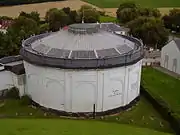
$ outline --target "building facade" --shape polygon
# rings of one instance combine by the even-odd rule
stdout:
[[[180,74],[180,39],[178,38],[174,38],[176,39],[171,40],[168,44],[163,47],[161,53],[161,66],[165,68],[178,74]]]

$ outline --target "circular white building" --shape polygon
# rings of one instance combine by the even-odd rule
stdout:
[[[101,29],[98,24],[73,24],[66,29],[51,33],[47,33],[31,37],[23,42],[21,54],[23,56],[26,75],[26,89],[25,87],[26,94],[30,95],[33,101],[44,107],[66,112],[93,112],[93,107],[95,104],[95,111],[100,113],[109,111],[123,107],[129,104],[140,95],[140,84],[142,59],[143,55],[142,47],[142,43],[138,40],[134,38],[125,36],[120,36]]]

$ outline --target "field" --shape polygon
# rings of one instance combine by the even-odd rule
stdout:
[[[2,119],[0,120],[1,134],[4,135],[121,135],[119,134],[126,135],[168,135],[167,133],[159,132],[148,129],[138,128],[133,127],[126,125],[111,123],[110,124],[96,121],[78,120],[73,120],[53,119]]]
[[[80,8],[81,6],[85,4],[91,5],[91,4],[89,4],[85,2],[78,0],[68,0],[66,1],[49,2],[43,3],[32,4],[22,5],[12,6],[4,7],[0,7],[0,16],[4,16],[17,17],[21,11],[23,11],[28,12],[28,13],[32,11],[36,11],[39,12],[41,17],[43,18],[45,17],[45,13],[49,10],[47,9],[54,8],[58,8],[69,7],[75,10],[81,9]],[[94,7],[98,9],[100,8],[94,6],[92,5],[93,7]]]
[[[145,7],[151,7],[155,8],[164,7],[180,7],[180,1],[178,0],[132,0],[134,1],[139,5]],[[118,7],[119,4],[125,1],[126,0],[83,0],[85,1],[92,4],[102,8],[113,8]]]
[[[75,10],[78,10],[81,6],[85,4],[90,5],[98,9],[98,10],[102,10],[106,12],[107,15],[114,16],[115,18],[116,14],[116,11],[119,4],[126,0],[83,0],[85,1],[77,0],[65,0],[67,1],[48,2],[44,3],[40,3],[23,5],[12,6],[4,7],[0,7],[0,16],[6,16],[13,17],[17,17],[21,11],[29,12],[34,11],[36,11],[40,13],[40,17],[43,18],[44,18],[46,12],[51,8],[57,8],[70,7]],[[147,1],[141,0],[135,0],[143,6],[156,7],[160,10],[162,14],[166,14],[170,11],[168,10],[171,9],[174,7],[180,7],[180,1],[178,0],[166,0],[165,2],[162,0],[157,1],[153,0],[145,0]],[[92,5],[93,4],[95,5]]]
[[[177,112],[179,115],[180,117],[180,80],[177,79],[161,72],[156,70],[157,69],[149,68],[145,68],[147,69],[143,69],[143,77],[142,75],[144,85],[149,91],[150,92],[155,95],[159,95],[170,107],[173,111]]]

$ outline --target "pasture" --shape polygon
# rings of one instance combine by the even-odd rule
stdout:
[[[2,119],[0,120],[1,134],[4,135],[102,135],[121,135],[119,134],[126,135],[169,135],[171,134],[156,131],[148,129],[142,128],[132,127],[128,125],[125,125],[113,123],[106,123],[97,121],[89,120],[77,120],[49,119]]]

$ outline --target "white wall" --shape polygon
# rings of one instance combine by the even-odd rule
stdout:
[[[32,99],[41,105],[46,107],[69,112],[93,112],[93,104],[97,105],[96,106],[96,111],[101,112],[99,111],[104,111],[119,107],[128,104],[135,98],[139,95],[140,83],[141,69],[142,61],[141,61],[131,66],[123,67],[109,69],[87,70],[68,70],[45,67],[36,66],[29,63],[25,62],[24,63],[26,74],[26,93],[30,95]]]
[[[19,90],[20,96],[23,96],[24,94],[24,83],[23,79],[24,80],[25,75],[17,75],[9,71],[3,70],[5,71],[0,71],[0,91],[2,90],[9,89],[13,87],[17,87]],[[23,81],[22,84],[20,81],[22,80]]]
[[[8,71],[0,71],[0,91],[3,90],[11,88],[13,86],[13,82],[12,73]]]
[[[176,73],[180,74],[180,52],[176,45],[175,41],[172,40],[172,41],[167,44],[167,45],[162,48],[161,55],[161,66],[168,69],[168,70],[173,71],[174,71],[173,68],[173,59],[175,59],[176,57],[177,61],[177,66]],[[165,60],[165,55],[168,55],[169,57],[168,63],[168,67],[166,67]]]

